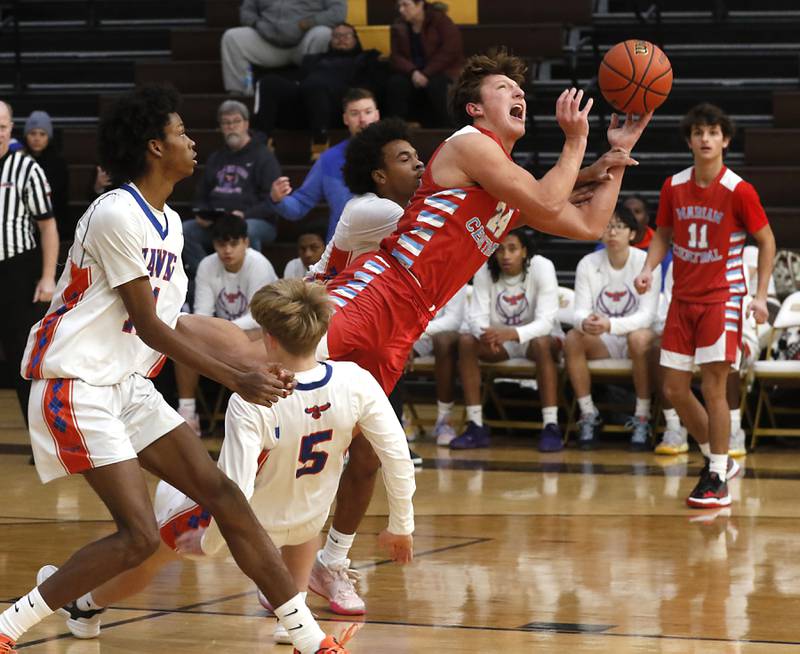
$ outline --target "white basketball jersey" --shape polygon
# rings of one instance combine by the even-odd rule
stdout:
[[[404,211],[402,207],[393,201],[370,193],[354,197],[347,202],[337,223],[334,235],[327,245],[321,259],[309,271],[318,279],[325,280],[331,279],[348,267],[352,261],[363,254],[376,250],[380,247],[380,241],[395,231],[398,222]]]
[[[157,317],[174,328],[187,291],[187,280],[181,258],[183,240],[181,220],[177,213],[165,205],[163,213],[148,205],[134,184],[126,184],[97,198],[80,219],[66,265],[58,283],[47,315],[31,329],[21,367],[22,376],[29,379],[58,378],[78,378],[97,386],[114,385],[135,372],[148,377],[156,375],[165,357],[148,346],[136,335],[117,287],[140,277],[149,277],[155,298]]]
[[[328,361],[308,371],[296,373],[297,386],[293,393],[269,408],[249,403],[236,394],[231,397],[226,414],[225,435],[218,466],[239,486],[267,531],[287,530],[308,523],[321,514],[327,514],[335,497],[343,467],[345,453],[351,444],[353,428],[358,425],[380,459],[390,507],[389,530],[398,534],[411,534],[414,528],[411,500],[415,488],[414,473],[404,432],[385,394],[371,375],[354,363]],[[202,540],[203,551],[209,554],[217,552],[223,545],[223,539],[213,520]],[[193,504],[187,497],[184,503],[174,505],[168,513],[156,506],[160,525]]]

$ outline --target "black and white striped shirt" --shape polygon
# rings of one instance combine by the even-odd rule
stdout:
[[[50,194],[50,186],[42,169],[34,159],[22,151],[9,152],[0,159],[0,261],[9,259],[36,247],[35,228],[34,221],[53,217]]]

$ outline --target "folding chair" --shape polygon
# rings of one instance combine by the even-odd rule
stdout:
[[[772,360],[773,347],[782,332],[791,327],[800,327],[800,292],[795,292],[788,296],[783,302],[774,322],[767,352],[767,360],[755,362],[751,373],[758,386],[758,396],[751,438],[751,449],[755,449],[760,436],[800,436],[800,428],[792,427],[778,427],[776,415],[800,415],[800,409],[791,407],[779,407],[775,406],[769,392],[775,386],[794,388],[800,387],[800,361],[790,360]],[[762,414],[766,412],[770,427],[762,426]]]

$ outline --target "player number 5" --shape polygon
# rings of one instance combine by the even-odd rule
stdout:
[[[332,440],[332,430],[327,430],[309,434],[301,439],[299,455],[298,460],[301,465],[296,471],[296,479],[306,475],[312,475],[320,473],[324,468],[328,459],[328,453],[323,451],[317,451],[313,448],[322,443]]]

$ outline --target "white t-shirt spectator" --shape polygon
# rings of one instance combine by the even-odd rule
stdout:
[[[227,272],[217,253],[207,256],[199,264],[195,280],[195,296],[194,313],[199,315],[214,316],[231,321],[243,329],[257,329],[258,325],[250,314],[249,303],[255,293],[262,287],[277,280],[277,276],[272,265],[264,255],[248,247],[242,267],[237,273]]]
[[[527,275],[506,276],[501,272],[497,282],[493,282],[487,262],[476,274],[473,283],[473,291],[467,314],[468,331],[477,339],[489,326],[500,327],[514,327],[518,334],[519,343],[523,344],[532,339],[560,332],[560,327],[556,327],[556,317],[559,306],[557,277],[553,263],[543,256],[536,255],[530,260]]]
[[[283,276],[284,279],[297,278],[303,278],[309,270],[303,263],[301,259],[298,257],[289,261],[285,266]]]
[[[575,285],[574,326],[579,329],[586,318],[593,313],[609,318],[611,335],[622,336],[639,329],[652,328],[655,320],[659,302],[659,287],[657,283],[651,284],[650,290],[642,296],[634,288],[634,280],[641,271],[648,253],[631,246],[627,260],[623,268],[616,270],[611,266],[606,248],[586,255],[579,263],[576,270]],[[653,272],[653,279],[661,279],[660,265]]]

